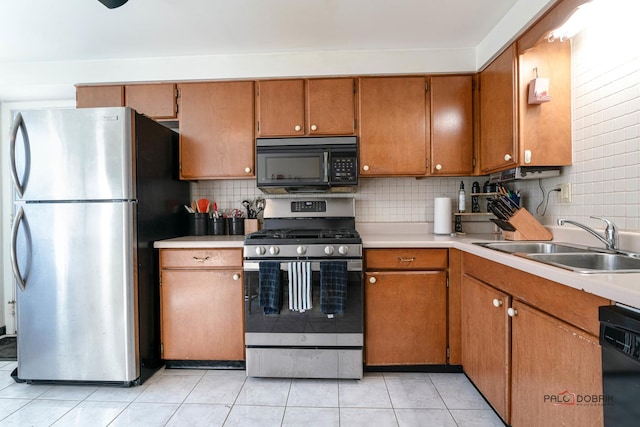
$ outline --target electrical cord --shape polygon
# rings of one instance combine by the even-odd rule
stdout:
[[[561,191],[560,188],[556,188],[549,190],[546,194],[546,198],[545,195],[545,191],[543,187],[541,179],[538,179],[538,183],[541,191],[542,193],[542,200],[538,206],[536,208],[536,212],[538,216],[542,217],[546,214],[547,206],[548,208],[549,197],[551,192],[557,192]],[[540,214],[540,209],[543,204],[544,202],[544,210]]]

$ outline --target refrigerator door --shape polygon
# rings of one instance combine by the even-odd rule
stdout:
[[[18,211],[23,210],[20,221],[13,226],[11,257],[15,274],[19,275],[24,287],[17,290],[18,362],[18,378],[29,381],[86,381],[128,383],[139,377],[136,258],[135,202],[97,203],[17,203]]]
[[[132,139],[133,110],[123,107],[113,108],[71,109],[22,111],[16,115],[10,136],[10,164],[17,200],[56,200],[122,200],[135,199],[135,146]]]

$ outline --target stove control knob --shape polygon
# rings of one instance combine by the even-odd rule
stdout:
[[[261,246],[257,246],[255,250],[256,254],[259,255],[264,255],[266,253],[266,249],[265,248]]]
[[[278,255],[278,254],[280,251],[278,247],[276,246],[271,246],[269,249],[269,253],[272,255]]]
[[[307,250],[308,249],[304,246],[298,246],[296,250],[297,253],[301,255],[305,254]]]
[[[332,255],[334,252],[334,247],[330,245],[329,245],[324,248],[324,253],[327,255]]]
[[[338,249],[338,252],[342,255],[347,255],[349,248],[349,247],[345,245],[341,245]]]

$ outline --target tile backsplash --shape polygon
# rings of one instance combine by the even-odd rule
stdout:
[[[551,193],[545,215],[537,218],[544,224],[551,225],[562,216],[602,229],[601,221],[589,219],[589,215],[604,216],[613,220],[621,230],[640,231],[640,52],[636,46],[640,36],[640,26],[620,20],[603,20],[583,31],[572,40],[573,120],[573,165],[564,169],[561,177],[511,183],[508,187],[521,190],[524,206],[535,215],[544,211],[543,195],[561,183],[572,183],[572,203],[559,203],[557,193]],[[407,178],[361,179],[357,192],[352,195],[356,200],[357,220],[361,222],[433,222],[433,199],[443,195],[456,200],[460,180],[464,180],[468,203],[472,181],[484,182],[486,177],[444,178],[429,177],[421,179]],[[229,209],[241,206],[241,200],[262,195],[252,180],[226,180],[222,181],[203,181],[192,184],[193,197],[206,197],[216,201],[221,208]]]

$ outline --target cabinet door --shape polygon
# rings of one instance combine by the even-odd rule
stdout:
[[[391,176],[398,175],[421,176],[426,174],[428,124],[426,86],[426,79],[422,77],[370,77],[359,79],[360,96],[359,100],[360,156],[361,176]]]
[[[124,99],[124,87],[121,85],[109,85],[105,86],[76,86],[76,104],[77,108],[110,107],[120,107],[125,106]]]
[[[313,79],[307,80],[306,95],[307,125],[307,130],[310,135],[351,135],[355,133],[355,87],[353,78],[329,78],[327,79]]]
[[[366,364],[370,366],[394,365],[446,364],[446,272],[378,272],[365,274],[365,354]]]
[[[517,75],[516,52],[515,45],[511,45],[508,49],[499,56],[484,70],[480,74],[480,167],[483,174],[512,167],[517,164],[517,147],[516,124],[517,120],[516,99],[516,83]]]
[[[462,362],[465,372],[500,416],[508,423],[509,419],[509,397],[510,371],[509,360],[511,343],[509,321],[507,311],[510,301],[509,296],[465,274],[462,280],[461,299]],[[535,425],[526,423],[522,425]]]
[[[237,178],[250,178],[254,176],[254,95],[253,82],[239,81],[235,82],[191,83],[179,84],[180,98],[180,147],[181,179]]]
[[[139,112],[155,119],[176,119],[176,84],[138,84],[136,85],[125,85],[125,104]]]
[[[473,175],[473,87],[472,76],[443,76],[431,78],[431,155],[430,173],[434,175]]]
[[[243,293],[242,270],[237,271],[217,270],[162,270],[161,297],[161,329],[163,349],[163,359],[172,360],[244,360]]]
[[[257,118],[257,134],[262,137],[277,136],[300,136],[305,134],[305,124],[304,79],[284,80],[262,81],[257,82],[256,98]]]
[[[517,426],[527,425],[538,426],[564,425],[569,426],[603,426],[603,409],[599,402],[591,405],[591,396],[599,397],[603,394],[602,385],[601,350],[597,338],[522,303],[514,302],[513,307],[516,311],[512,324],[513,343],[512,352],[512,425]]]

